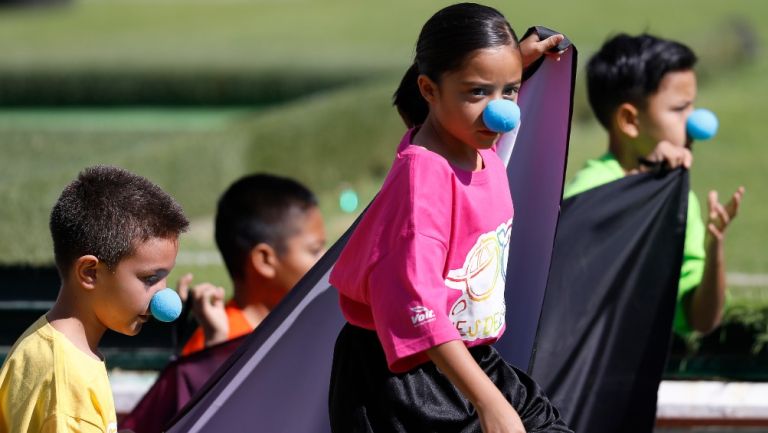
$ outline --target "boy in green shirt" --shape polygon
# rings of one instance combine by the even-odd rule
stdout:
[[[686,45],[648,35],[632,36],[621,34],[607,41],[592,58],[587,67],[587,82],[589,102],[596,116],[608,133],[608,153],[587,163],[565,188],[564,199],[625,176],[648,170],[649,163],[663,163],[670,168],[684,167],[688,170],[692,166],[691,140],[686,133],[686,120],[692,111],[696,95],[695,55]],[[724,236],[728,225],[736,216],[744,191],[740,186],[725,206],[720,203],[716,191],[710,191],[708,199],[708,219],[706,228],[701,219],[700,205],[694,193],[689,193],[686,235],[674,326],[676,332],[684,335],[693,331],[708,333],[720,324],[725,300]]]

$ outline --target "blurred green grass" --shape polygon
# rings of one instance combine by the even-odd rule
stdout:
[[[6,10],[0,16],[0,67],[27,70],[33,68],[63,70],[87,67],[94,69],[216,69],[289,70],[294,67],[338,70],[352,67],[401,69],[412,51],[420,27],[433,12],[450,2],[393,0],[386,2],[360,2],[348,0],[224,1],[208,0],[186,1],[86,0],[48,9]],[[543,24],[568,34],[582,50],[593,51],[608,34],[623,31],[631,32],[650,31],[685,40],[696,34],[710,34],[722,19],[732,16],[743,16],[753,20],[758,28],[765,28],[767,5],[753,1],[710,2],[649,0],[642,2],[599,0],[584,2],[554,0],[546,3],[489,1],[485,3],[501,9],[520,34],[530,25]],[[764,43],[767,35],[760,34]]]
[[[0,10],[0,73],[60,75],[178,73],[186,77],[218,73],[274,77],[284,73],[286,81],[303,81],[298,89],[313,89],[312,77],[370,75],[370,80],[339,88],[322,90],[268,107],[243,106],[202,108],[160,107],[0,109],[0,200],[0,261],[43,263],[51,261],[46,218],[59,191],[82,167],[97,163],[117,164],[151,178],[178,198],[195,222],[193,231],[181,241],[184,251],[215,253],[209,225],[217,195],[235,178],[258,169],[297,177],[318,192],[333,241],[354,217],[340,213],[335,202],[339,189],[348,184],[360,190],[363,204],[373,196],[388,167],[402,129],[389,98],[411,57],[416,37],[424,21],[445,2],[356,2],[348,0],[224,1],[165,1],[90,0],[48,9]],[[488,2],[504,12],[520,34],[528,25],[543,24],[566,33],[579,47],[582,65],[608,34],[647,31],[689,42],[703,58],[699,103],[719,113],[722,133],[711,143],[701,143],[696,147],[692,186],[703,203],[708,189],[718,189],[723,197],[743,183],[748,189],[741,215],[728,234],[727,252],[729,271],[768,274],[767,240],[768,154],[763,145],[767,124],[760,118],[768,109],[768,61],[763,50],[768,40],[768,3],[744,0],[731,2],[651,1],[641,2],[597,0],[586,2]],[[568,178],[588,159],[604,152],[606,138],[585,107],[581,75],[570,151]],[[757,51],[748,62],[730,43],[737,32],[730,21],[735,16],[755,31]],[[216,263],[200,265],[181,263],[177,271],[197,270],[201,278],[220,280],[225,275]]]

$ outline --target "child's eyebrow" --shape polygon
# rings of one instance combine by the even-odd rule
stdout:
[[[140,272],[142,274],[162,276],[167,276],[170,272],[170,270],[165,268],[156,268],[154,269],[150,269]]]
[[[494,83],[483,81],[478,81],[469,80],[461,82],[463,83],[461,84],[467,86],[490,87],[494,87]],[[504,86],[511,86],[509,85],[515,86],[520,85],[520,84],[522,80],[516,80],[516,81],[505,83]]]

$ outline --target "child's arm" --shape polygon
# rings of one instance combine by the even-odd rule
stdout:
[[[686,307],[688,322],[694,330],[703,333],[709,333],[720,324],[724,308],[726,284],[725,269],[724,246],[725,231],[736,216],[744,193],[744,187],[739,187],[725,207],[718,200],[717,191],[710,191],[708,199],[709,207],[706,247],[706,260],[701,284],[688,296]]]
[[[427,349],[427,354],[437,367],[466,398],[473,404],[477,411],[480,419],[482,429],[484,433],[526,433],[519,415],[472,357],[463,343],[458,339]]]
[[[188,273],[181,277],[176,288],[183,302],[186,302],[187,297],[192,296],[193,302],[192,310],[202,329],[205,341],[205,347],[207,347],[227,341],[229,332],[229,323],[225,307],[225,292],[223,288],[215,286],[209,283],[203,283],[190,287],[193,279],[193,275]]]

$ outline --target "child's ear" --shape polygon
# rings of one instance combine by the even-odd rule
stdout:
[[[617,109],[614,115],[614,119],[615,125],[618,131],[631,138],[637,138],[639,135],[639,111],[632,103],[622,103]]]
[[[98,258],[92,255],[86,255],[78,258],[73,266],[73,270],[74,276],[79,284],[83,287],[90,290],[96,288],[98,269],[100,262]]]
[[[278,257],[276,252],[273,247],[265,243],[259,243],[251,249],[250,256],[250,263],[254,270],[265,278],[270,279],[275,278],[278,261]]]
[[[421,94],[429,104],[435,101],[437,94],[437,84],[433,81],[427,76],[423,74],[418,76],[417,83],[419,89]]]

